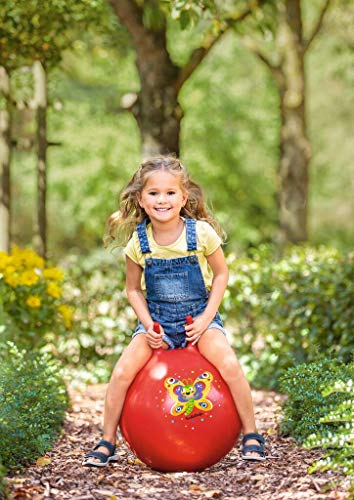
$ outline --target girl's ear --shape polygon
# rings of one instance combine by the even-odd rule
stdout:
[[[139,192],[137,192],[136,195],[137,200],[140,206],[142,207],[141,202],[141,193]]]
[[[189,193],[188,192],[184,192],[183,195],[182,201],[183,205],[183,207],[185,206],[188,200]]]

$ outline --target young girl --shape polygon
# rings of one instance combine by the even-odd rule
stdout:
[[[114,240],[117,233],[126,230],[130,238],[124,250],[126,257],[126,288],[128,299],[136,314],[139,321],[131,342],[122,354],[115,367],[106,393],[103,438],[85,457],[84,465],[104,467],[109,461],[118,459],[115,453],[116,433],[127,390],[137,374],[150,358],[155,348],[173,349],[185,347],[188,342],[197,343],[200,353],[217,368],[228,385],[243,425],[242,458],[246,460],[265,460],[264,439],[256,431],[250,388],[232,348],[228,343],[218,309],[228,282],[228,271],[221,245],[223,233],[206,208],[201,188],[189,178],[188,174],[179,160],[172,157],[157,157],[144,162],[132,178],[123,193],[121,210],[112,215],[108,222],[108,242]],[[160,334],[153,331],[153,321],[159,322],[161,326]],[[192,324],[185,326],[185,317],[190,314],[194,320]]]

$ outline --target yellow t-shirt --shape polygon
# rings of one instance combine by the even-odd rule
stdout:
[[[125,254],[144,269],[145,267],[145,257],[150,257],[154,258],[167,259],[183,257],[193,254],[197,255],[204,280],[206,288],[210,291],[213,275],[206,258],[217,250],[222,243],[221,239],[213,228],[206,221],[196,221],[197,244],[197,251],[187,251],[186,230],[185,226],[177,240],[170,245],[166,246],[158,245],[153,238],[151,223],[147,225],[147,234],[151,253],[143,255],[141,251],[138,236],[135,230],[127,245],[124,249]],[[142,278],[142,290],[145,290],[145,282],[143,273]]]

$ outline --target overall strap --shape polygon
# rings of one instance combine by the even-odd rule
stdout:
[[[137,233],[139,240],[141,250],[142,254],[151,253],[151,252],[147,235],[146,224],[147,226],[147,219],[144,219],[136,228]]]
[[[189,251],[196,251],[197,249],[197,243],[196,224],[196,220],[191,218],[185,218],[186,231],[187,249]]]

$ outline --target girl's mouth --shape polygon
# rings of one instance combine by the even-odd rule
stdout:
[[[155,208],[156,211],[161,212],[166,212],[170,209],[168,208]]]

